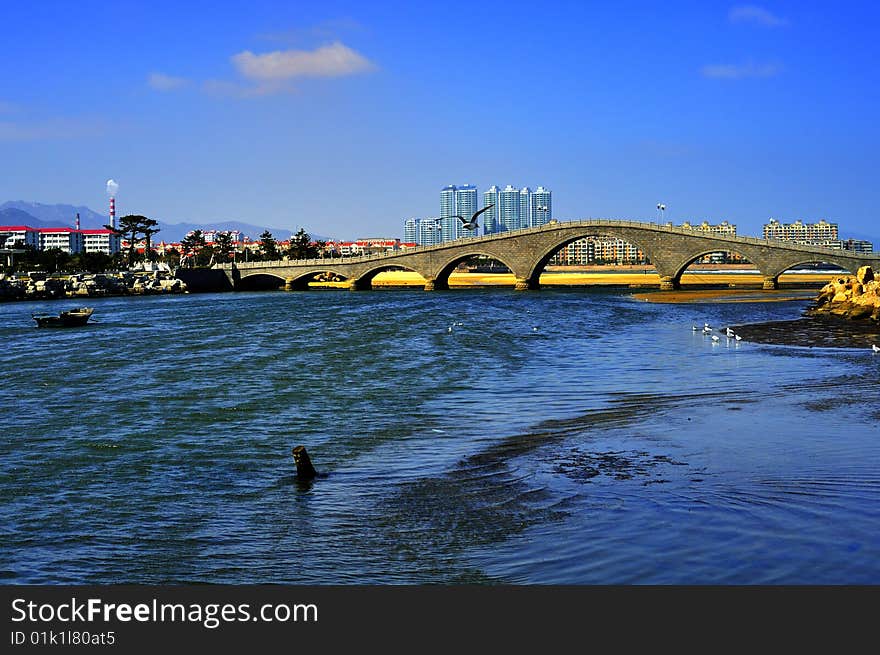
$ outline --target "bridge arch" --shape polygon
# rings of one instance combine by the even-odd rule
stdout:
[[[350,277],[350,288],[355,289],[368,289],[372,288],[372,282],[374,278],[382,272],[391,271],[406,271],[413,272],[426,279],[424,273],[414,268],[395,263],[389,263],[372,267],[359,275]]]
[[[284,276],[273,272],[261,271],[235,277],[235,288],[239,290],[257,290],[280,289],[285,285],[286,280]]]
[[[637,236],[634,238],[631,231],[617,230],[613,227],[586,227],[576,232],[570,232],[563,238],[557,240],[550,245],[543,249],[529,271],[528,278],[531,288],[537,288],[537,282],[551,259],[566,246],[579,240],[592,237],[609,237],[621,240],[635,247],[643,253],[652,266],[655,258],[652,253],[653,249],[645,246],[646,241]]]
[[[778,270],[777,275],[780,274],[801,264],[832,264],[853,274],[857,272],[858,266],[854,267],[851,261],[848,261],[845,256],[839,259],[833,256],[828,257],[824,256],[820,257],[816,256],[802,256],[796,257],[791,257],[781,270]]]
[[[422,274],[428,281],[426,284],[426,289],[449,289],[449,278],[458,265],[475,257],[486,257],[499,262],[508,268],[510,271],[515,272],[515,268],[509,261],[505,261],[506,257],[501,256],[489,249],[482,250],[469,250],[464,254],[458,254],[448,260],[440,266],[435,275],[431,276],[426,276]]]
[[[717,253],[729,253],[741,256],[748,263],[752,264],[762,275],[766,275],[765,271],[766,266],[754,260],[754,256],[747,254],[746,249],[736,248],[731,248],[728,244],[720,245],[719,243],[718,247],[708,248],[701,251],[689,254],[686,259],[678,264],[672,278],[672,283],[675,288],[679,288],[682,277],[689,267],[703,257]]]

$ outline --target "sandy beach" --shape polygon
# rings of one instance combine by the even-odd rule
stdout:
[[[762,291],[763,278],[760,274],[749,272],[686,272],[681,279],[682,290],[659,292],[659,276],[652,268],[630,267],[616,269],[605,267],[594,271],[580,270],[569,272],[552,271],[543,273],[539,279],[542,287],[565,286],[604,286],[625,287],[642,290],[633,297],[652,302],[696,302],[710,300],[722,302],[745,301],[743,294],[749,294],[749,301],[775,301],[803,298],[805,289],[818,290],[833,277],[834,273],[791,273],[780,276],[779,281],[782,288],[776,291]],[[449,278],[449,288],[486,287],[514,287],[515,279],[511,273],[480,273],[455,271]],[[373,281],[373,287],[422,287],[426,282],[419,274],[408,271],[388,271],[378,274]],[[335,282],[312,282],[310,288],[346,288],[347,281]]]

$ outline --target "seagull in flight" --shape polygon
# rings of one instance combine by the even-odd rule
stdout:
[[[494,203],[479,210],[473,214],[469,221],[460,215],[454,215],[453,217],[457,218],[461,221],[463,225],[463,229],[469,230],[473,230],[477,229],[478,225],[477,221],[477,217],[482,213],[494,206]]]

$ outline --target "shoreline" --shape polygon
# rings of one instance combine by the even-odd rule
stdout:
[[[716,271],[704,270],[683,273],[680,290],[660,291],[660,276],[651,268],[627,266],[617,267],[604,266],[597,270],[566,270],[556,267],[540,275],[539,284],[544,288],[604,287],[639,290],[632,296],[641,301],[668,303],[716,301],[720,302],[765,302],[803,299],[807,291],[816,292],[835,275],[828,273],[790,273],[779,276],[780,290],[762,291],[762,275],[747,270],[736,272],[728,268]],[[0,302],[84,299],[98,297],[146,295],[157,293],[188,293],[233,291],[228,285],[224,287],[206,273],[194,279],[191,275],[180,275],[175,284],[168,280],[156,280],[153,274],[136,273],[120,274],[82,274],[70,276],[71,279],[89,280],[88,285],[77,282],[76,290],[66,278],[51,278],[45,289],[36,287],[26,294],[23,287],[18,293],[0,293]],[[449,277],[449,289],[476,288],[514,288],[516,280],[512,273],[489,273],[455,271]],[[409,271],[383,271],[372,280],[373,289],[407,288],[422,289],[427,281],[417,273]],[[348,289],[348,281],[313,281],[308,284],[309,289]]]

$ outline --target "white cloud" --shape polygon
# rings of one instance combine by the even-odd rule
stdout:
[[[186,79],[172,76],[156,72],[152,72],[148,77],[148,83],[151,88],[158,91],[165,92],[175,90],[186,86],[190,83]]]
[[[231,58],[238,71],[246,78],[263,82],[288,80],[299,77],[338,77],[368,72],[375,69],[375,65],[359,53],[338,42],[309,51],[303,50],[292,50],[276,51],[259,55],[246,51],[236,54]]]
[[[778,27],[787,25],[788,21],[775,15],[768,10],[758,6],[752,5],[743,5],[731,8],[728,14],[729,22],[736,23],[751,23],[766,27]]]
[[[732,80],[748,78],[766,78],[775,76],[782,72],[783,68],[779,63],[769,63],[759,64],[750,62],[745,64],[726,64],[706,65],[701,68],[701,73],[703,77],[714,79],[725,79]]]

